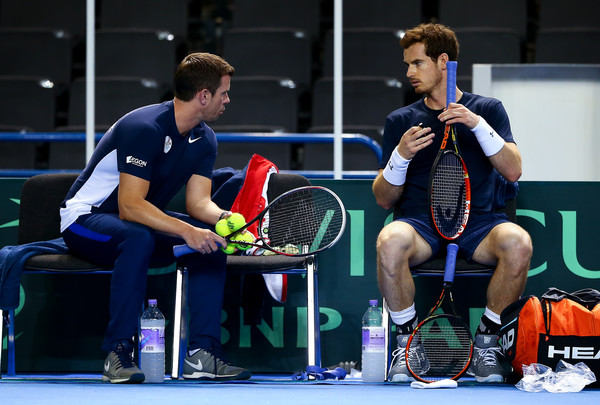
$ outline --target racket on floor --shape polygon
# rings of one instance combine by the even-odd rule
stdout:
[[[256,246],[285,256],[307,256],[320,252],[333,246],[341,237],[344,231],[346,222],[346,212],[343,204],[337,195],[327,188],[316,186],[307,186],[291,190],[277,197],[259,214],[241,228],[225,237],[227,243],[241,243],[232,239],[245,231],[251,224],[258,222],[258,234],[255,243],[243,243],[247,245]],[[176,257],[196,251],[184,244],[172,247]]]
[[[459,152],[454,125],[446,125],[441,146],[430,173],[429,189],[428,193],[429,197],[431,219],[438,233],[447,240],[454,240],[462,234],[467,224],[470,210],[471,190],[469,177],[466,166]],[[456,76],[457,62],[449,61],[447,65],[447,105],[456,100]]]
[[[409,338],[406,348],[406,362],[408,370],[415,379],[428,383],[445,379],[458,380],[467,370],[471,362],[473,351],[473,338],[469,328],[456,311],[452,293],[456,259],[458,248],[456,244],[450,243],[447,247],[446,265],[441,295],[424,320],[419,323]]]

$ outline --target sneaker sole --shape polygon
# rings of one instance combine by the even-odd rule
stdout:
[[[145,380],[145,375],[143,374],[134,374],[131,376],[126,378],[114,377],[112,378],[108,376],[104,375],[102,377],[102,381],[105,382],[109,382],[115,384],[136,384],[143,383]]]
[[[251,374],[248,370],[241,373],[234,375],[225,375],[227,376],[222,375],[216,376],[212,373],[196,372],[189,374],[184,373],[182,376],[185,379],[191,379],[207,381],[220,381],[241,380],[245,380],[251,378]]]
[[[412,382],[416,380],[411,376],[410,376],[403,374],[396,374],[388,381],[395,382]]]
[[[503,376],[498,374],[492,374],[488,376],[475,376],[476,381],[480,383],[504,383],[504,379],[505,380]]]

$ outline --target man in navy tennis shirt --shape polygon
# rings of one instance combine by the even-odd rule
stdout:
[[[217,153],[216,133],[205,123],[217,120],[229,102],[228,90],[235,69],[218,56],[206,53],[194,53],[187,56],[179,65],[174,78],[174,100],[142,107],[130,112],[117,121],[100,140],[89,162],[68,193],[60,210],[62,235],[71,252],[88,260],[103,265],[115,266],[111,281],[110,302],[110,318],[102,346],[109,354],[105,362],[102,380],[114,383],[141,383],[145,376],[133,361],[133,337],[137,332],[138,319],[145,294],[147,273],[149,266],[165,266],[175,261],[172,250],[173,245],[185,243],[199,252],[186,257],[189,273],[189,307],[190,319],[188,349],[183,372],[183,378],[218,380],[250,378],[250,371],[233,366],[223,359],[220,342],[220,326],[225,278],[226,256],[218,247],[227,245],[225,240],[212,231],[219,218],[230,216],[230,212],[220,208],[211,199],[211,177]],[[185,186],[187,215],[165,211],[166,204]]]
[[[411,380],[405,361],[405,349],[408,338],[418,323],[414,302],[416,288],[409,269],[436,256],[444,246],[429,218],[428,188],[430,171],[441,145],[445,124],[455,124],[460,151],[468,170],[472,188],[471,211],[466,231],[454,241],[459,247],[459,254],[466,259],[497,267],[487,289],[487,305],[475,338],[475,347],[471,371],[479,382],[502,382],[509,371],[502,359],[497,334],[500,327],[500,313],[510,303],[517,300],[524,290],[532,251],[531,239],[525,230],[508,220],[505,214],[497,212],[497,179],[500,175],[509,182],[516,182],[521,174],[521,157],[513,138],[508,117],[500,101],[456,89],[456,100],[446,111],[446,62],[457,60],[459,44],[453,31],[440,24],[423,24],[407,31],[400,43],[404,49],[404,61],[407,66],[407,76],[416,93],[424,96],[421,100],[392,112],[387,117],[384,131],[382,164],[372,187],[378,204],[386,209],[394,208],[394,221],[383,228],[377,239],[378,283],[390,310],[390,315],[398,330],[398,345],[388,378],[392,381],[402,382]],[[425,372],[429,365],[422,349],[413,351],[411,346],[410,357],[418,360]]]

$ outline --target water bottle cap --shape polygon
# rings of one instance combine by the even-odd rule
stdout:
[[[371,299],[373,300],[369,300],[369,305],[372,306],[377,306],[378,304],[378,300],[376,299]]]
[[[149,306],[156,306],[157,304],[157,299],[149,299],[148,302]]]

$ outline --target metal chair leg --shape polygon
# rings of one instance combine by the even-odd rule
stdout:
[[[15,310],[11,309],[7,311],[6,318],[8,326],[7,333],[7,376],[12,377],[16,376],[15,357],[15,333],[14,326]]]
[[[314,365],[321,366],[320,339],[320,323],[318,299],[318,287],[316,258],[311,256],[307,258],[307,337],[308,365]]]
[[[171,377],[173,379],[179,379],[181,372],[182,351],[186,350],[187,330],[187,278],[188,274],[186,268],[182,266],[178,266],[176,272],[176,282],[175,305],[174,316],[173,339]]]
[[[390,323],[390,318],[389,309],[385,297],[382,300],[382,322],[384,329],[384,344],[386,356],[387,361],[386,362],[385,374],[387,377],[388,370],[389,365],[390,367],[390,358],[389,360],[390,352],[390,330],[391,332]]]

